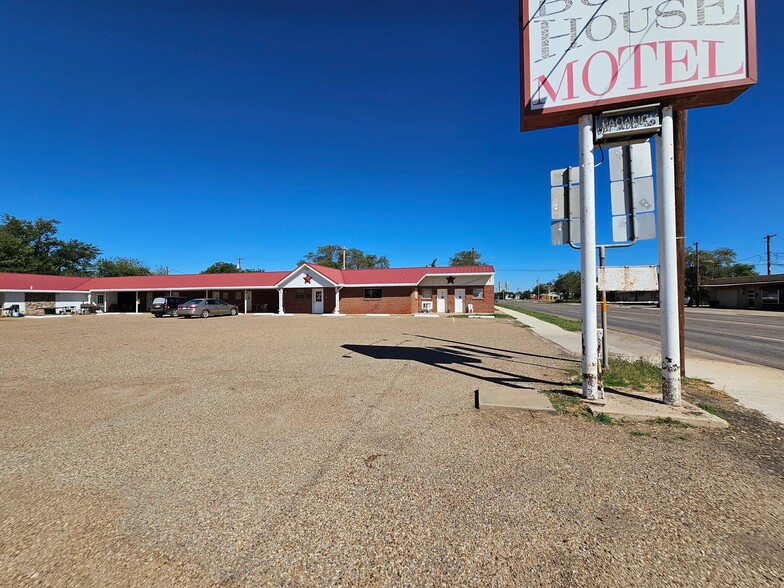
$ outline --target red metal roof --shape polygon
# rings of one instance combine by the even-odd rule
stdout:
[[[13,273],[0,273],[0,291],[10,291],[17,290],[50,292],[59,291],[69,291],[86,290],[84,284],[90,281],[90,278],[82,277],[58,276],[31,274]]]
[[[293,273],[285,271],[237,273],[112,277],[93,278],[7,273],[0,273],[0,291],[27,290],[51,292],[64,291],[154,291],[216,289],[236,289],[271,288]],[[493,266],[435,267],[394,268],[383,269],[341,270],[315,264],[306,264],[338,285],[417,285],[426,275],[494,274]]]
[[[95,291],[108,290],[176,290],[224,288],[251,288],[272,287],[290,272],[248,272],[246,273],[195,274],[155,276],[137,276],[93,278],[87,285],[89,290]]]
[[[428,275],[486,274],[493,274],[495,269],[491,266],[462,266],[458,267],[423,267],[353,270],[343,270],[343,285],[381,285],[388,284],[415,285]]]

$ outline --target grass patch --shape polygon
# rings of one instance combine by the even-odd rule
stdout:
[[[634,430],[629,432],[632,437],[655,437],[652,433],[644,431],[636,430]]]
[[[553,407],[558,413],[571,415],[577,417],[581,417],[602,425],[614,425],[619,423],[606,414],[595,414],[590,411],[589,407],[582,402],[581,397],[568,391],[558,390],[543,391],[548,397]]]
[[[596,414],[588,411],[588,413],[593,420],[598,423],[604,425],[611,425],[615,424],[614,419],[608,415],[601,413]]]
[[[581,409],[581,400],[579,397],[559,391],[544,391],[556,411],[563,414],[572,414]]]
[[[648,421],[650,424],[667,426],[677,428],[687,429],[692,427],[690,425],[681,421],[668,417],[664,418],[660,417]]]
[[[609,368],[605,374],[604,382],[606,386],[615,387],[628,387],[642,390],[646,390],[652,388],[661,388],[662,377],[661,374],[661,368],[642,358],[634,360],[630,360],[616,357],[610,357],[609,362]]]
[[[728,421],[730,421],[730,417],[726,413],[720,409],[710,404],[706,403],[697,403],[697,406],[706,412],[713,415]]]
[[[565,330],[573,332],[581,332],[581,322],[569,319],[566,319],[538,311],[521,308],[503,304],[496,304],[499,306],[519,312],[557,326]]]

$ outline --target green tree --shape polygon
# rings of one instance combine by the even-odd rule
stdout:
[[[459,251],[450,258],[450,266],[472,266],[483,265],[480,254],[473,248],[471,250]]]
[[[152,275],[152,272],[148,266],[141,261],[136,259],[121,257],[113,258],[101,258],[96,262],[97,276],[102,277],[139,276],[145,276]]]
[[[563,300],[569,300],[580,299],[581,295],[581,275],[579,271],[573,270],[559,275],[553,283],[553,289]]]
[[[232,263],[223,261],[219,261],[214,263],[205,270],[200,273],[205,274],[233,273],[239,273],[236,265]]]
[[[93,270],[95,260],[100,253],[100,249],[88,243],[76,240],[65,241],[56,237],[59,220],[39,218],[32,221],[17,218],[5,213],[0,224],[0,271],[9,272],[50,274],[59,275],[86,275]]]
[[[345,248],[346,263],[346,269],[365,269],[388,268],[390,264],[386,256],[378,256],[366,253],[358,249],[352,248],[346,248],[339,245],[325,245],[320,247],[314,252],[310,252],[305,256],[304,260],[300,260],[300,264],[305,262],[337,268],[341,268],[343,263],[343,252]]]
[[[759,275],[753,264],[738,263],[736,259],[736,252],[730,248],[719,248],[712,250],[699,250],[700,286],[712,279],[721,278]],[[685,270],[685,287],[687,295],[695,299],[697,294],[697,265],[698,257],[695,249],[689,245],[686,249]],[[708,300],[709,294],[707,289],[701,287],[699,297],[701,301]]]

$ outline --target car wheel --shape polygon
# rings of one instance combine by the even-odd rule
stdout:
[[[176,309],[172,310],[171,315],[173,317],[177,317],[179,316],[178,311],[179,310]]]
[[[201,318],[208,318],[210,314],[208,310],[204,309],[200,314]]]
[[[230,311],[230,315],[232,316],[236,316],[238,314],[238,310],[236,308],[232,308]]]

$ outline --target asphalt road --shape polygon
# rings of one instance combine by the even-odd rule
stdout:
[[[705,351],[729,358],[784,370],[784,313],[725,309],[691,308],[685,308],[686,349]],[[610,335],[615,330],[658,341],[660,332],[660,309],[650,306],[624,306],[608,305],[608,330]],[[505,301],[510,306],[532,309],[562,317],[579,320],[581,312],[579,304],[535,302],[525,301]]]

